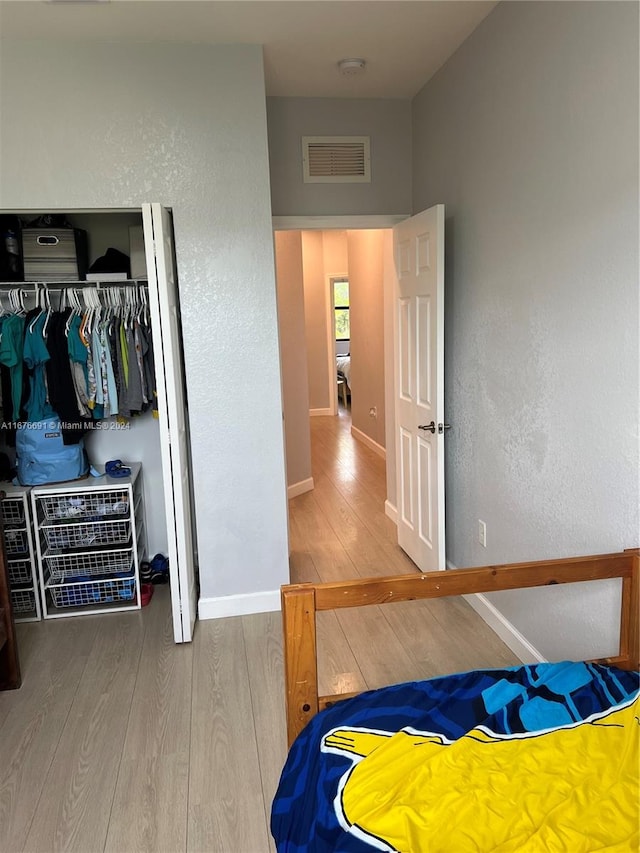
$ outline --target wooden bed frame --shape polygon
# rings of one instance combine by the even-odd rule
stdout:
[[[622,578],[619,654],[613,657],[598,659],[592,662],[614,665],[623,669],[636,669],[640,667],[640,549],[630,549],[620,553],[496,566],[354,580],[331,583],[284,585],[281,590],[283,619],[287,726],[289,747],[314,714],[340,700],[350,698],[358,693],[349,693],[319,696],[318,689],[316,634],[316,612],[341,608],[388,604],[394,602],[481,593],[616,578]]]

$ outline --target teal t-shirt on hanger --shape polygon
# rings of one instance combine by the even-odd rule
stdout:
[[[48,402],[45,377],[45,365],[50,357],[46,345],[43,332],[48,313],[44,311],[26,327],[24,339],[24,362],[29,369],[33,371],[30,377],[30,391],[29,398],[25,406],[29,422],[37,422],[55,417],[56,414]]]
[[[22,390],[23,358],[23,341],[25,317],[11,313],[2,320],[0,341],[0,362],[8,367],[10,372],[11,389],[13,409],[11,415],[14,422],[19,421]],[[4,413],[6,417],[10,413]]]

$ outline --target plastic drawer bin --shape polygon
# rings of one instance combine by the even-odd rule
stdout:
[[[35,593],[31,590],[12,590],[11,593],[12,606],[15,614],[31,613],[36,610]]]
[[[86,548],[96,546],[125,545],[129,542],[131,533],[131,524],[129,519],[121,521],[106,521],[86,523],[68,523],[59,525],[43,526],[42,530],[49,550],[61,550]]]
[[[129,574],[132,568],[133,556],[131,551],[119,552],[106,552],[77,554],[45,555],[44,559],[48,570],[50,580],[54,582],[69,582],[88,577],[93,578],[99,576],[119,574]]]
[[[114,603],[134,600],[136,592],[135,578],[127,577],[104,582],[86,582],[62,586],[50,586],[49,590],[54,605],[59,608]]]
[[[30,584],[32,581],[32,570],[30,560],[26,559],[24,560],[17,560],[7,561],[7,566],[9,581],[11,585],[22,584]]]
[[[97,521],[114,519],[125,516],[129,513],[129,494],[127,490],[114,488],[106,492],[78,492],[37,498],[47,521],[56,522],[67,520],[84,520]]]
[[[27,531],[23,530],[9,530],[4,531],[5,541],[5,548],[7,556],[16,556],[27,555],[29,550]]]
[[[2,513],[2,517],[5,527],[12,526],[23,526],[25,522],[24,504],[22,499],[8,498],[4,498],[1,503],[0,509]]]

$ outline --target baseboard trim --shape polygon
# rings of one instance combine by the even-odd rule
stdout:
[[[523,663],[539,663],[546,662],[546,659],[483,594],[478,593],[462,596],[483,620],[500,638]],[[456,569],[455,565],[447,560],[447,569]]]
[[[304,480],[295,483],[288,486],[287,493],[288,499],[291,499],[314,489],[314,483],[313,476]]]
[[[309,416],[313,417],[314,416],[330,416],[335,414],[331,408],[319,408],[315,409],[309,409]]]
[[[356,427],[352,426],[351,429],[351,433],[353,437],[364,444],[381,458],[386,459],[386,449],[380,445],[367,435]]]
[[[397,508],[387,500],[385,502],[385,515],[393,521],[393,523],[397,525]]]
[[[273,590],[261,592],[209,598],[200,598],[198,604],[198,619],[206,620],[259,613],[276,611],[280,610],[280,590]]]

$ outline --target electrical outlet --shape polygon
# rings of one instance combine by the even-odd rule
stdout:
[[[484,547],[486,547],[486,525],[484,521],[478,519],[478,540],[480,544]]]
[[[371,407],[369,410],[369,416],[373,418],[377,418],[377,407]]]

